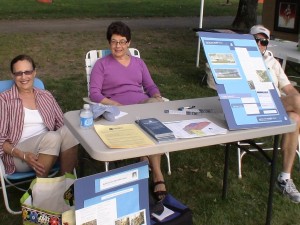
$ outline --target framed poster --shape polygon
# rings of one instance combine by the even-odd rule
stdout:
[[[300,4],[299,0],[276,0],[275,14],[274,29],[275,31],[279,31],[291,33],[298,33],[299,16],[299,12]]]

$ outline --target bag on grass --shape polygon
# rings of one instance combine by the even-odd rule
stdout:
[[[71,220],[75,220],[73,203],[74,201],[74,196],[72,188],[76,177],[72,174],[67,173],[63,176],[52,178],[37,178],[32,181],[28,190],[21,198],[23,225],[40,224],[60,225],[63,224],[67,221],[69,225],[76,223]],[[65,214],[68,217],[64,217]]]
[[[151,225],[191,225],[193,224],[192,217],[192,211],[186,206],[172,196],[172,195],[168,194],[164,199],[162,203],[164,207],[164,211],[159,215],[151,214]],[[158,207],[157,205],[156,203],[156,207]],[[150,206],[150,210],[151,212],[151,208]]]

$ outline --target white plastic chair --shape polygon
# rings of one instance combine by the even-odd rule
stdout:
[[[84,97],[83,100],[88,103],[93,104],[98,104],[96,103],[91,101],[89,97],[89,91],[90,77],[92,69],[96,61],[101,58],[111,53],[111,51],[107,49],[105,50],[91,50],[86,53],[85,63],[86,73],[87,83],[88,97]],[[128,48],[129,52],[132,56],[140,58],[140,51],[135,48]],[[171,169],[169,152],[166,152],[165,154],[167,158],[168,170],[168,174],[171,175]],[[109,169],[109,162],[105,162],[105,170],[108,171]],[[164,102],[165,101],[169,101],[168,99],[163,97]]]

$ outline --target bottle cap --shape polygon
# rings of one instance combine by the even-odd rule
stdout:
[[[84,104],[83,108],[86,109],[90,109],[90,105],[88,104]]]

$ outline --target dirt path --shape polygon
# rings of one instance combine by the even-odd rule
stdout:
[[[48,20],[30,20],[8,21],[0,21],[0,27],[1,33],[15,33],[38,32],[68,32],[89,31],[93,31],[101,29],[106,29],[109,24],[113,21],[117,20],[121,20],[129,25],[133,29],[141,29],[145,28],[150,29],[162,29],[168,28],[172,29],[185,27],[190,29],[199,27],[199,17],[165,17],[163,18],[138,18],[133,19],[125,18],[112,18],[90,19],[70,19]],[[229,16],[227,17],[205,17],[203,20],[203,28],[220,27],[229,26],[233,23],[234,17]]]

